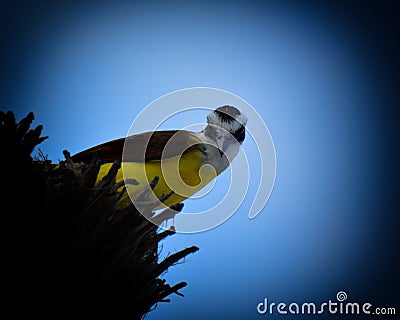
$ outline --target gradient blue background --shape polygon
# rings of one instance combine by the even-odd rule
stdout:
[[[52,4],[45,2],[5,1],[0,6],[1,59],[0,64],[0,106],[2,110],[14,110],[19,119],[32,110],[36,116],[36,124],[44,124],[44,134],[50,137],[40,148],[54,161],[61,159],[63,148],[73,153],[102,142],[124,136],[140,110],[159,96],[185,87],[206,86],[227,90],[245,99],[261,114],[269,128],[275,144],[278,166],[275,186],[269,202],[261,214],[250,222],[247,217],[249,201],[227,222],[211,231],[192,235],[175,235],[163,243],[162,256],[194,244],[201,250],[165,275],[170,284],[184,280],[190,284],[183,291],[185,298],[174,296],[171,303],[161,304],[148,315],[148,319],[255,319],[267,318],[256,313],[256,305],[266,297],[276,302],[326,301],[334,298],[339,289],[346,291],[350,301],[369,301],[375,306],[399,306],[398,172],[398,105],[396,100],[398,56],[398,27],[390,4],[321,4],[310,2],[213,2],[189,3],[85,1]],[[255,161],[250,145],[244,143],[245,152]]]

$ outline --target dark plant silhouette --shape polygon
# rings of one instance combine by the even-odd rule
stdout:
[[[183,282],[170,286],[162,277],[168,268],[199,248],[192,246],[159,261],[160,242],[174,234],[173,228],[164,231],[143,217],[132,204],[120,210],[116,205],[121,195],[120,185],[116,184],[115,177],[120,164],[114,163],[107,176],[97,184],[96,179],[101,162],[94,156],[90,163],[73,163],[68,151],[64,151],[65,160],[53,165],[40,151],[37,159],[33,159],[31,155],[35,147],[48,137],[41,137],[42,125],[30,130],[34,115],[30,113],[17,123],[13,112],[0,112],[0,137],[3,194],[2,205],[3,219],[8,241],[6,267],[12,284],[7,287],[12,301],[22,308],[14,310],[15,316],[24,312],[43,318],[57,318],[61,316],[120,319],[141,319],[160,302],[165,302],[170,294],[183,295],[178,291],[187,284]],[[154,217],[159,224],[174,215],[168,209]],[[173,208],[179,212],[183,205],[179,204]]]

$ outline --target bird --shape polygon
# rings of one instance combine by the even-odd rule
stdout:
[[[127,205],[140,194],[144,187],[152,184],[153,197],[146,201],[158,201],[155,210],[165,207],[170,207],[180,203],[203,188],[226,169],[237,155],[245,138],[245,128],[248,118],[235,107],[230,105],[224,105],[216,108],[207,115],[207,123],[203,130],[196,132],[185,130],[179,130],[151,131],[132,135],[103,143],[80,152],[72,156],[73,162],[90,162],[95,155],[102,162],[97,177],[99,183],[106,175],[115,161],[121,162],[121,166],[116,175],[116,181],[120,182],[128,179],[137,182],[133,184],[124,184],[130,197],[121,197],[121,206]]]

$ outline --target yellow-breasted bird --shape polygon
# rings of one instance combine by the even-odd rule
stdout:
[[[201,132],[195,132],[183,130],[153,131],[134,135],[107,142],[78,153],[71,157],[74,162],[88,162],[92,160],[95,153],[102,162],[97,178],[98,182],[106,175],[114,161],[121,161],[121,166],[116,177],[117,182],[127,179],[135,179],[139,185],[126,184],[127,190],[132,198],[157,177],[158,181],[153,189],[155,196],[164,202],[155,208],[156,210],[164,206],[171,206],[181,202],[201,189],[227,168],[239,151],[240,146],[245,137],[245,126],[248,120],[238,109],[232,106],[225,105],[217,108],[207,116],[207,125]],[[129,197],[125,197],[123,201],[129,201]]]

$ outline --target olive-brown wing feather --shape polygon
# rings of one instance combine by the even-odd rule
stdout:
[[[154,160],[167,159],[182,154],[191,144],[190,138],[193,134],[184,130],[170,130],[168,131],[162,131],[148,132],[114,140],[104,143],[75,154],[72,158],[74,162],[90,162],[95,156],[105,163],[116,161],[121,161],[140,162]],[[192,146],[204,152],[204,146],[200,145]],[[165,146],[172,137],[172,141],[164,151]]]

